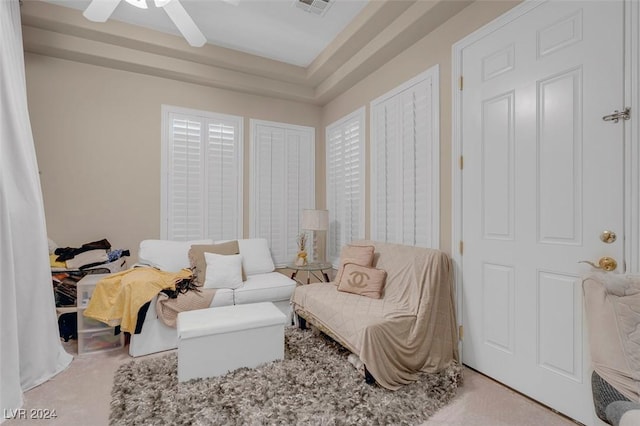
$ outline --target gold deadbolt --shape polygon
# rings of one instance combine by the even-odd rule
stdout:
[[[608,230],[604,230],[601,234],[600,237],[601,241],[605,243],[610,244],[616,241],[617,237],[616,233],[613,231]]]
[[[579,261],[579,263],[586,263],[597,269],[601,269],[605,271],[614,271],[617,267],[617,261],[611,257],[605,256],[600,258],[597,265],[590,261]]]

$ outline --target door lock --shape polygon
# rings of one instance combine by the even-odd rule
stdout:
[[[606,115],[601,118],[605,121],[612,121],[617,124],[620,119],[625,120],[629,120],[630,118],[630,109],[631,108],[627,107],[621,112],[615,109],[614,113],[607,115]]]
[[[613,231],[608,230],[604,230],[601,234],[600,237],[601,241],[605,243],[610,244],[616,241],[617,237],[616,233]]]

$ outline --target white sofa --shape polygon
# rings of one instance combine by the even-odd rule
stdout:
[[[240,239],[238,243],[243,267],[247,279],[238,288],[218,288],[209,307],[215,307],[263,302],[271,302],[283,312],[290,321],[291,316],[290,297],[296,285],[295,281],[276,271],[272,260],[267,241],[263,239]],[[138,265],[152,266],[167,271],[176,271],[190,267],[188,252],[192,244],[215,244],[223,241],[202,240],[183,242],[163,240],[145,240],[140,243]],[[177,348],[177,329],[166,326],[158,317],[156,310],[156,297],[149,306],[140,334],[132,334],[128,353],[134,357]]]

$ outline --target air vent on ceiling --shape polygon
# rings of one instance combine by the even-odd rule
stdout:
[[[324,16],[330,7],[334,0],[294,0],[294,5],[299,8],[309,13],[320,16]]]

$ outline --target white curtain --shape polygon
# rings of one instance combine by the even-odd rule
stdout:
[[[23,392],[44,382],[67,367],[73,358],[63,350],[59,337],[48,258],[48,246],[41,189],[27,105],[25,74],[19,0],[0,0],[0,385],[0,408],[4,414],[0,419],[1,423],[14,410],[23,405]]]

